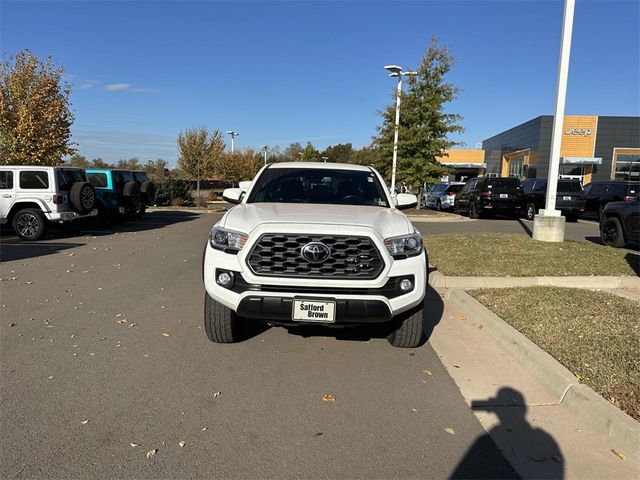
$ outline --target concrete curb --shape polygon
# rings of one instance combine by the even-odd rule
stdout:
[[[166,208],[150,207],[152,208],[147,208],[147,212],[182,212],[198,214],[207,214],[226,213],[215,209],[207,209],[187,208],[189,207],[183,208]]]
[[[585,421],[595,432],[606,436],[615,450],[624,453],[631,464],[640,466],[640,423],[620,410],[590,388],[582,383],[565,367],[554,358],[483,305],[461,289],[446,289],[445,298],[456,304],[462,311],[476,322],[481,323],[486,331],[491,334],[496,343],[512,355],[514,359],[528,371],[558,399],[558,403]]]
[[[430,284],[435,287],[468,289],[546,286],[594,289],[612,289],[625,288],[640,289],[640,278],[628,276],[577,276],[555,277],[544,276],[536,277],[480,277],[446,276],[436,270],[430,273]]]
[[[426,223],[431,222],[464,222],[475,221],[475,220],[460,216],[456,215],[446,216],[437,216],[423,215],[425,216],[417,215],[407,215],[408,219],[413,222],[422,222]]]

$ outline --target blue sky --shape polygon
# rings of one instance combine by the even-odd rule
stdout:
[[[56,63],[63,66],[74,89],[72,101],[76,119],[72,130],[80,152],[90,158],[99,156],[111,162],[137,155],[142,160],[163,158],[174,164],[178,155],[174,140],[180,130],[199,126],[238,131],[237,147],[311,142],[318,148],[351,141],[356,148],[368,144],[379,122],[377,111],[390,102],[395,80],[388,78],[382,66],[392,63],[415,68],[433,34],[452,47],[458,61],[448,79],[463,90],[458,100],[448,106],[448,111],[463,114],[465,133],[453,139],[464,141],[469,149],[484,139],[538,115],[553,113],[563,2],[559,0],[540,1],[288,2],[188,2],[78,1],[0,1],[0,52],[4,59],[27,47],[41,57],[51,54]],[[566,114],[640,115],[640,82],[639,1],[577,1]]]

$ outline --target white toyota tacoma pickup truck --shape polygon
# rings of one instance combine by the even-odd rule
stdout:
[[[203,276],[206,291],[204,309],[205,329],[210,341],[221,343],[239,342],[243,337],[242,323],[244,318],[258,319],[272,325],[287,326],[305,324],[340,326],[388,323],[389,343],[399,347],[415,347],[422,341],[423,303],[428,282],[427,255],[420,235],[400,209],[415,207],[417,200],[413,194],[399,194],[393,199],[379,174],[371,167],[346,164],[318,163],[278,163],[264,166],[247,190],[226,189],[222,197],[235,204],[211,230],[203,261]]]

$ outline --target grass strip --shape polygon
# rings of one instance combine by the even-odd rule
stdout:
[[[506,288],[504,289],[485,289],[470,291],[471,295],[563,364],[583,383],[588,385],[605,398],[634,418],[640,421],[640,303],[607,292],[553,287]]]
[[[443,275],[460,276],[490,276],[513,277],[545,276],[637,276],[640,271],[640,256],[623,249],[618,249],[584,242],[568,241],[559,243],[541,242],[522,234],[480,233],[469,233],[465,234],[445,234],[425,235],[424,241],[429,253],[429,260]]]

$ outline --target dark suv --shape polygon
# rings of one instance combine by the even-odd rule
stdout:
[[[585,193],[579,180],[566,179],[564,180],[558,180],[556,196],[556,208],[561,211],[568,221],[575,222],[578,218],[585,208]],[[525,198],[525,215],[528,220],[533,220],[536,214],[545,207],[547,187],[547,179],[541,179],[526,179],[521,185]]]
[[[607,203],[617,201],[630,201],[637,200],[640,196],[640,182],[636,181],[632,181],[611,180],[609,181],[601,181],[593,182],[585,186],[584,190],[586,195],[585,215],[596,216],[599,221],[602,217],[602,213]]]
[[[469,218],[476,218],[498,214],[504,214],[514,218],[518,217],[524,208],[524,196],[518,179],[513,177],[477,177],[469,180],[464,187],[456,197],[454,209],[457,214],[468,213]]]
[[[637,199],[633,201],[613,202],[608,203],[602,211],[602,218],[600,224],[600,232],[601,240],[606,246],[620,247],[624,247],[629,241],[640,242],[640,200]]]
[[[144,212],[144,207],[141,190],[141,184],[136,179],[133,172],[126,170],[92,169],[86,169],[87,178],[94,188],[96,193],[96,202],[100,216],[115,221],[123,221],[126,217],[135,215]]]

